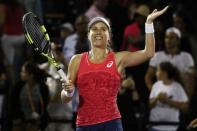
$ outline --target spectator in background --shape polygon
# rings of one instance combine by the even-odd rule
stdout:
[[[38,131],[39,129],[42,131],[46,128],[48,121],[48,116],[47,107],[49,100],[49,91],[47,85],[45,84],[47,75],[44,71],[39,69],[36,64],[35,64],[31,62],[25,62],[21,70],[21,79],[22,80],[17,83],[12,91],[12,102],[11,106],[12,106],[13,127],[12,131]]]
[[[67,61],[67,63],[68,63],[73,55],[80,52],[86,51],[88,50],[90,45],[89,46],[89,42],[87,38],[87,25],[89,20],[88,19],[85,15],[81,14],[83,15],[81,15],[76,18],[75,25],[76,31],[74,33],[67,37],[67,38],[64,43],[63,50],[64,55]]]
[[[90,20],[95,17],[100,16],[105,17],[105,11],[107,7],[108,4],[108,0],[93,0],[93,2],[89,8],[85,13],[85,16]]]
[[[189,101],[185,91],[184,91],[180,74],[178,69],[169,62],[161,62],[157,68],[156,74],[157,78],[157,82],[154,83],[152,88],[151,91],[149,99],[149,104],[151,109],[150,112],[150,116],[149,121],[152,122],[177,122],[177,124],[178,124],[180,120],[179,119],[180,115],[179,111],[186,111],[188,107],[188,103]],[[179,125],[164,125],[160,124],[162,125],[152,125],[149,130],[150,131],[177,131]]]
[[[23,33],[22,23],[21,20],[23,16],[24,12],[23,8],[22,7],[17,1],[18,0],[6,0],[5,3],[0,5],[0,24],[3,28],[1,40],[1,45],[3,50],[5,63],[6,68],[7,68],[11,78],[11,82],[13,82],[14,83],[18,77],[18,75],[20,71],[21,66],[23,62],[24,56],[22,58],[23,53],[23,49],[25,41],[25,37]]]
[[[144,38],[145,40],[144,34],[145,36],[144,30],[145,28],[144,23],[146,20],[147,15],[150,13],[150,10],[148,5],[141,4],[143,5],[139,5],[136,9],[134,18],[134,22],[133,22],[125,28],[124,33],[123,39],[121,47],[121,50],[135,51],[140,50],[144,48]]]
[[[181,73],[183,75],[188,68],[193,67],[194,67],[194,62],[193,58],[190,54],[179,49],[181,34],[180,30],[174,27],[171,27],[166,30],[165,35],[164,41],[165,43],[165,50],[156,52],[153,58],[151,58],[148,69],[145,76],[145,81],[147,86],[150,91],[153,85],[156,71],[156,69],[162,61],[167,61],[171,63],[177,67]]]
[[[68,22],[67,22],[63,24],[62,24],[60,28],[60,43],[62,46],[62,48],[67,37],[73,33],[74,32],[74,28],[72,24]]]

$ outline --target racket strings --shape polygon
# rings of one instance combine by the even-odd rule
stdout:
[[[41,51],[45,53],[48,53],[49,49],[49,46],[48,41],[45,36],[46,32],[43,32],[41,29],[41,25],[38,21],[34,16],[29,16],[31,17],[27,17],[26,20],[26,27],[28,31],[28,32],[32,39],[34,43],[39,49]]]

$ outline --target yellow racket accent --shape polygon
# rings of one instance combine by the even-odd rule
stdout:
[[[49,41],[50,39],[48,34],[45,34],[45,38]]]
[[[41,31],[45,33],[46,31],[46,27],[45,29],[44,25],[41,26]]]
[[[41,26],[41,30],[44,34],[45,32],[45,38],[48,40],[50,40],[48,33],[46,33],[46,29],[44,25]]]
[[[43,56],[47,57],[49,63],[53,65],[57,68],[59,68],[59,64],[55,59],[50,57],[49,54],[41,53]]]
[[[31,38],[28,33],[26,34],[25,35],[27,39],[30,44],[33,44],[33,40]]]

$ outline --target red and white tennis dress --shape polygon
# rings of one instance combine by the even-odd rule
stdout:
[[[77,126],[82,126],[96,124],[100,123],[119,118],[121,117],[117,106],[116,100],[119,88],[120,88],[120,82],[121,78],[116,68],[115,57],[113,56],[115,56],[113,52],[109,52],[107,56],[103,62],[98,64],[91,63],[89,60],[88,56],[88,52],[82,54],[82,56],[78,71],[77,80],[77,86],[79,93],[79,100],[80,102],[78,111],[77,120],[76,122]]]

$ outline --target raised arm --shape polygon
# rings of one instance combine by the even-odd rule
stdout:
[[[117,59],[119,60],[120,64],[123,68],[125,67],[137,65],[147,60],[153,56],[155,52],[155,43],[154,32],[153,21],[158,17],[164,13],[165,13],[168,8],[168,6],[165,7],[165,8],[159,11],[158,12],[156,8],[152,13],[148,15],[145,25],[146,38],[145,39],[145,46],[144,50],[137,51],[135,52],[131,52],[125,51],[117,53]]]

